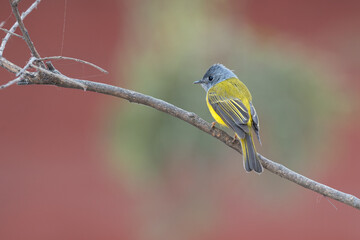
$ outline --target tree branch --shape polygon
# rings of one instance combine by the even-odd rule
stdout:
[[[5,32],[20,38],[23,39],[24,39],[23,36],[20,35],[12,32],[9,30],[5,29],[1,27],[0,26],[0,30],[4,31]]]
[[[59,87],[80,89],[113,96],[125,99],[131,102],[145,105],[171,115],[184,121],[213,136],[238,152],[241,153],[241,145],[237,142],[233,142],[233,138],[223,131],[219,129],[210,127],[212,125],[201,118],[194,113],[186,111],[169,103],[159,99],[133,91],[126,89],[106,84],[83,80],[73,79],[66,77],[62,75],[53,73],[49,74],[49,70],[41,70],[41,75],[39,71],[36,77],[30,78],[27,80],[28,84],[51,84]],[[291,170],[280,164],[274,162],[259,154],[258,155],[260,160],[264,168],[273,173],[279,176],[289,180],[303,187],[307,188],[320,194],[346,204],[355,208],[360,209],[360,199],[354,196],[337,190],[303,176]]]
[[[34,84],[45,85],[52,85],[60,87],[69,88],[80,89],[113,96],[125,99],[131,102],[145,105],[178,118],[192,125],[216,138],[241,154],[241,146],[238,141],[234,142],[232,137],[225,132],[216,128],[212,128],[212,125],[201,118],[194,113],[189,112],[169,103],[159,99],[130,90],[102,83],[76,79],[68,77],[60,73],[52,66],[48,69],[34,65],[35,58],[30,59],[28,63],[22,68],[4,58],[2,54],[6,44],[11,34],[8,33],[4,39],[0,47],[0,66],[19,77],[0,87],[4,88],[16,82],[22,85]],[[291,170],[280,164],[274,162],[258,154],[260,160],[264,168],[277,175],[293,182],[305,188],[309,189],[322,195],[346,204],[360,210],[360,199],[354,196],[337,190],[303,176]],[[35,68],[37,72],[30,72],[26,69],[29,67]],[[13,33],[17,27],[16,22],[10,30]],[[34,7],[29,11],[30,7],[21,18],[23,19]],[[41,0],[36,0],[32,6],[37,3]]]
[[[18,6],[19,0],[10,0],[10,4],[12,8],[13,13],[15,17],[23,35],[24,39],[28,46],[33,56],[39,59],[40,57],[40,56],[31,40],[27,30],[25,26],[18,10]]]
[[[317,182],[293,171],[278,163],[274,162],[259,154],[258,155],[264,168],[277,175],[295,183],[305,188],[309,189],[318,193],[322,195],[333,199],[351,206],[360,210],[360,199],[350,194],[345,193],[335,189],[323,184]]]
[[[90,66],[102,72],[107,74],[108,72],[102,68],[94,64],[87,61],[70,57],[60,56],[53,56],[49,57],[45,57],[37,60],[66,60],[70,60],[78,62],[89,65]]]
[[[26,11],[22,13],[21,18],[22,20],[37,7],[41,0],[36,0]],[[3,54],[6,44],[12,35],[13,34],[7,33],[8,34],[4,37],[0,46],[0,57],[4,55]],[[15,22],[12,27],[11,27],[9,31],[13,33],[14,33],[16,29],[19,25],[19,23],[17,22]]]

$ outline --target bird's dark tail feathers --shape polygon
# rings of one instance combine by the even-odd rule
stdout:
[[[242,147],[244,165],[245,171],[249,172],[253,170],[258,173],[259,173],[263,172],[263,168],[259,160],[258,159],[255,147],[253,140],[251,131],[247,134],[245,134],[245,138],[241,139],[240,139]]]

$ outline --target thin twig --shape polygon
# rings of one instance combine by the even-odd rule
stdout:
[[[37,61],[37,58],[33,57],[31,57],[29,61],[27,63],[22,69],[22,70],[17,73],[16,76],[21,76],[30,66],[36,59]]]
[[[1,27],[0,26],[0,30],[1,30],[5,32],[20,38],[23,39],[24,39],[24,37],[18,34],[12,32],[8,30]]]
[[[19,25],[19,27],[21,31],[23,34],[24,39],[28,46],[33,56],[39,59],[41,58],[34,45],[24,24],[21,16],[20,15],[18,8],[18,3],[21,1],[17,0],[10,0],[11,5],[13,13]],[[45,68],[45,64],[42,62],[40,62],[41,66]]]
[[[82,63],[89,65],[98,70],[102,72],[107,74],[108,72],[102,68],[94,64],[83,60],[70,57],[58,56],[53,56],[49,57],[44,57],[36,60],[46,61],[44,60],[59,60],[63,59],[66,60],[70,60]]]
[[[21,72],[22,68],[11,62],[3,57],[0,57],[0,66],[12,73],[17,74],[20,70]]]
[[[36,58],[32,57],[24,67],[25,68],[21,68],[2,57],[0,57],[0,66],[15,74],[17,78],[13,80],[12,80],[5,84],[0,86],[0,89],[6,88],[16,83],[18,83],[23,79],[31,78],[35,76],[31,73],[26,70],[30,67],[30,66],[35,59],[36,61]]]
[[[0,89],[6,88],[14,84],[18,83],[21,79],[21,77],[17,77],[16,79],[12,80],[7,83],[3,85],[0,85]]]
[[[64,3],[64,11],[63,22],[62,37],[61,45],[60,54],[61,55],[63,54],[64,44],[65,36],[66,22],[67,6],[67,0],[65,0]]]
[[[26,16],[30,13],[37,7],[41,0],[36,0],[26,11],[22,13],[21,18],[23,20],[24,20]],[[7,34],[3,39],[0,48],[0,57],[4,55],[3,54],[6,44],[12,35],[13,34],[7,33]],[[16,21],[12,27],[11,27],[9,31],[13,33],[14,33],[19,24],[17,21]]]

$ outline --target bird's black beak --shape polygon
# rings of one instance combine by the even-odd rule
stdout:
[[[193,82],[193,84],[199,84],[203,83],[203,79]]]

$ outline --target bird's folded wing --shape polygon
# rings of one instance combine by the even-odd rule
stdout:
[[[209,103],[213,108],[216,113],[220,116],[225,123],[235,131],[240,138],[245,138],[245,133],[249,133],[249,129],[248,124],[250,118],[248,109],[245,106],[240,99],[236,98],[225,98],[218,95],[214,93],[209,93],[208,98]]]

